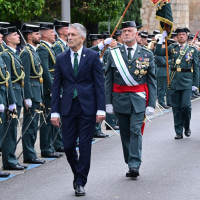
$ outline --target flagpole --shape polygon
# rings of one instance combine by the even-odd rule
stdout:
[[[170,84],[169,75],[169,69],[168,56],[168,50],[167,37],[165,38],[165,42],[166,56],[166,62],[167,76],[167,84],[169,85]],[[165,23],[164,27],[165,25],[165,29],[167,32],[167,28]]]
[[[115,28],[110,37],[112,38],[114,35],[116,31],[122,20],[125,15],[133,0],[130,0],[123,14],[120,18]],[[106,50],[108,46],[107,44],[101,54],[100,58],[102,58],[104,53]]]

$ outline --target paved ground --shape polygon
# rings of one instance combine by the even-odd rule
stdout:
[[[98,142],[93,145],[92,154],[92,159],[91,168],[87,184],[85,188],[87,193],[86,197],[82,197],[82,199],[91,200],[109,200],[116,199],[125,200],[129,199],[146,200],[193,200],[200,199],[200,136],[199,131],[200,127],[199,120],[199,110],[200,100],[193,102],[192,121],[191,128],[192,132],[192,136],[178,141],[174,140],[173,117],[171,112],[153,119],[151,123],[147,121],[145,132],[143,138],[143,162],[140,171],[140,175],[136,181],[125,177],[125,174],[128,170],[127,166],[124,164],[121,145],[120,137],[116,135]],[[31,170],[27,170],[23,173],[8,180],[0,182],[0,200],[28,200],[61,200],[65,199],[70,200],[76,199],[72,185],[73,177],[70,169],[65,157],[47,163]],[[106,133],[112,133],[110,130]]]

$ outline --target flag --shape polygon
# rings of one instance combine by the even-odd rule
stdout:
[[[165,29],[167,31],[168,35],[168,39],[172,38],[171,37],[171,34],[173,30],[173,18],[172,13],[170,0],[161,0],[161,1],[158,5],[157,3],[156,15],[156,19],[160,21],[160,29],[162,33]]]
[[[159,4],[162,0],[150,0],[153,5],[155,5]]]

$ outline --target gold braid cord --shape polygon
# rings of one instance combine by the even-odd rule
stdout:
[[[25,75],[25,74],[22,68],[21,69],[21,73],[19,76],[16,70],[13,56],[10,52],[8,52],[6,48],[5,52],[6,50],[7,52],[10,56],[12,61],[12,65],[14,73],[17,78],[18,79],[16,79],[13,81],[11,82],[14,83],[20,80],[24,79]]]
[[[44,46],[48,51],[51,57],[54,64],[56,64],[56,62],[51,50],[50,50],[48,46],[43,43],[41,43],[38,47],[38,49],[40,45]]]
[[[54,44],[53,47],[54,47],[58,44],[59,44],[62,50],[63,53],[64,51],[64,49],[60,41],[56,41],[58,42]]]
[[[33,70],[36,76],[30,76],[30,78],[40,78],[41,77],[43,73],[43,69],[40,63],[40,66],[39,73],[36,72],[38,71],[36,71],[33,57],[32,52],[28,49],[30,48],[26,47],[25,48],[28,52],[30,56],[32,67]],[[24,50],[20,53],[19,57],[20,57]]]

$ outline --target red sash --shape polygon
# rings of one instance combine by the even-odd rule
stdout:
[[[139,92],[146,92],[146,106],[148,105],[149,95],[149,91],[146,83],[144,84],[133,86],[127,86],[119,85],[114,83],[113,88],[113,92],[121,93],[130,92],[136,93]],[[144,119],[143,124],[141,128],[141,132],[143,136],[143,134],[145,125],[145,120],[146,116],[144,116]]]

